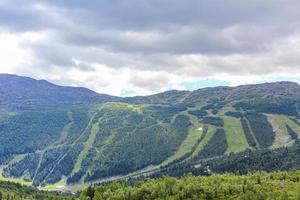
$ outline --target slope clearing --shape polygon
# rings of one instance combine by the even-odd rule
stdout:
[[[97,133],[98,133],[100,128],[99,127],[99,122],[92,124],[91,132],[88,139],[84,144],[83,150],[80,153],[76,162],[73,172],[74,173],[78,172],[80,170],[82,161],[84,160],[87,155],[90,149],[91,149],[94,142],[96,138]]]
[[[208,125],[208,128],[206,133],[203,138],[200,142],[195,149],[195,150],[191,156],[192,157],[193,157],[197,156],[202,149],[206,146],[215,133],[217,128],[216,127],[212,125]]]
[[[221,118],[224,120],[224,127],[228,144],[228,149],[227,147],[226,153],[233,153],[240,152],[244,150],[249,147],[248,143],[245,136],[240,120],[237,118],[224,116],[224,117]]]
[[[203,130],[203,126],[199,123],[195,124],[194,122],[193,125],[189,130],[189,133],[185,139],[184,139],[179,148],[175,153],[175,154],[170,157],[165,161],[161,164],[164,165],[171,163],[176,160],[179,159],[192,152],[194,148],[197,144],[204,133]]]
[[[288,117],[284,115],[276,115],[274,114],[270,115],[269,113],[268,118],[268,119],[273,126],[274,130],[275,128],[276,135],[275,140],[273,146],[276,147],[289,145],[292,139],[291,138],[288,131],[287,126],[288,125],[294,132],[298,134],[298,138],[300,135],[300,126]]]

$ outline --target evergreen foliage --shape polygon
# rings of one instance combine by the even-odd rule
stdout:
[[[271,125],[268,121],[265,115],[251,112],[250,112],[246,114],[246,117],[250,124],[250,126],[261,148],[266,148],[272,145],[275,138],[275,134]]]
[[[292,140],[294,140],[298,138],[298,134],[288,125],[286,125],[287,130]]]
[[[218,128],[220,129],[217,129],[213,136],[210,140],[208,144],[206,145],[202,151],[200,151],[199,155],[196,156],[197,159],[210,158],[222,155],[224,154],[228,147],[228,143],[227,142],[225,133],[224,129]]]
[[[299,171],[294,172],[280,172],[268,174],[263,172],[256,173],[245,176],[239,176],[231,174],[218,175],[214,175],[206,177],[186,175],[179,179],[168,177],[166,177],[139,182],[134,182],[129,185],[125,183],[115,183],[107,185],[95,187],[90,186],[81,193],[80,200],[106,200],[110,199],[129,200],[145,200],[143,199],[154,200],[158,199],[179,200],[191,199],[204,200],[210,199],[213,200],[227,199],[250,200],[271,200],[294,199],[297,197],[296,185],[299,184]]]
[[[244,131],[244,133],[246,137],[248,143],[250,147],[256,147],[256,143],[254,138],[249,127],[246,119],[244,118],[242,118],[240,119],[242,127]]]
[[[73,200],[77,199],[77,197],[70,195],[63,194],[59,192],[47,192],[38,190],[32,187],[24,186],[20,184],[17,183],[5,182],[0,181],[0,200],[51,200]]]

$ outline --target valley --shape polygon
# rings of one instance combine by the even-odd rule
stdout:
[[[300,125],[298,113],[298,107],[300,103],[300,85],[288,82],[269,83],[257,85],[240,86],[234,88],[226,87],[206,88],[193,91],[170,91],[154,95],[140,97],[122,98],[99,94],[83,89],[63,87],[22,77],[10,76],[0,77],[0,86],[7,89],[0,98],[1,102],[7,102],[1,111],[0,150],[1,180],[10,180],[35,186],[41,189],[48,190],[78,191],[92,183],[101,184],[119,180],[142,179],[147,177],[177,174],[176,170],[178,166],[183,166],[179,173],[193,171],[190,167],[197,166],[201,163],[213,163],[231,156],[238,156],[250,151],[256,156],[262,151],[268,150],[276,153],[277,149],[294,147],[300,135]],[[31,87],[24,88],[31,93],[23,93],[24,87],[17,84],[22,81]],[[5,85],[8,79],[14,82],[14,90],[10,90],[11,85]],[[297,169],[297,163],[289,166],[286,170]],[[222,173],[230,169],[223,169],[219,171],[215,168],[216,172]],[[14,99],[9,102],[7,98]]]

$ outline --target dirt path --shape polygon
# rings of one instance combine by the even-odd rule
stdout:
[[[290,141],[290,139],[289,135],[287,135],[279,128],[278,124],[276,124],[274,120],[273,120],[271,115],[267,115],[267,118],[273,128],[273,130],[275,133],[275,139],[273,145],[274,147],[278,147],[287,145]]]

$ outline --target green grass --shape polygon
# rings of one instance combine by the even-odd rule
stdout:
[[[27,154],[18,154],[16,155],[15,155],[13,159],[9,161],[8,165],[11,165],[20,161],[24,159]]]
[[[299,124],[298,126],[295,122],[288,118],[287,123],[298,135],[299,138],[300,136],[300,129]]]
[[[291,138],[286,127],[286,126],[288,123],[289,118],[281,115],[267,115],[268,120],[272,126],[274,131],[275,131],[275,139],[273,143],[272,148],[276,148],[281,147],[288,146],[292,144],[291,142]]]
[[[202,141],[200,142],[191,156],[192,157],[193,157],[197,155],[198,155],[198,154],[210,140],[216,131],[216,127],[212,125],[208,125],[208,131],[206,135]]]
[[[240,152],[244,150],[249,147],[244,133],[241,124],[240,120],[238,119],[237,118],[224,116],[224,117],[221,118],[224,120],[224,128],[226,133],[226,137],[228,144],[228,148],[226,151],[226,153],[233,153]]]
[[[60,138],[51,145],[52,146],[54,146],[61,143],[62,142],[66,139],[69,133],[71,127],[74,122],[73,121],[72,112],[68,112],[67,114],[70,121],[71,122],[67,124],[63,129],[61,133]]]
[[[65,187],[66,185],[66,181],[67,180],[63,179],[58,182],[54,184],[46,185],[38,188],[38,189],[46,191],[51,191],[59,189],[62,189],[59,187]]]
[[[181,158],[182,157],[186,154],[191,152],[193,148],[197,143],[203,133],[203,131],[198,129],[203,127],[200,125],[196,126],[194,126],[190,128],[188,136],[185,139],[181,144],[179,148],[175,153],[174,155],[170,157],[165,161],[164,161],[162,165],[165,165],[172,162],[177,159]]]
[[[8,182],[4,181],[0,181],[0,199],[7,200],[64,200],[71,199],[75,200],[76,198],[75,196],[59,194],[58,193],[50,192],[43,191],[32,187],[21,185],[17,183]]]
[[[23,180],[25,179],[19,178],[9,178],[3,177],[2,172],[3,172],[3,168],[1,166],[0,169],[0,181],[6,181],[18,183],[22,185],[29,186],[33,185],[32,184],[31,182],[27,181]]]
[[[298,135],[300,138],[300,127],[293,121],[286,116],[284,115],[270,115],[274,121],[278,126],[279,128],[284,134],[289,135],[287,130],[286,125],[289,125]]]
[[[275,122],[278,127],[282,132],[283,133],[286,135],[289,135],[286,127],[287,122],[288,118],[286,116],[280,115],[269,115],[270,118]]]
[[[99,122],[92,124],[91,132],[88,139],[85,143],[83,149],[80,153],[77,160],[72,173],[75,173],[79,171],[81,167],[81,164],[83,160],[87,155],[89,150],[91,149],[96,137],[97,133],[98,133],[100,128],[99,127]]]
[[[102,108],[105,109],[126,109],[131,110],[135,112],[142,113],[142,110],[141,106],[136,105],[132,104],[125,103],[115,102],[108,102],[110,103],[105,103]]]
[[[298,125],[288,117],[284,115],[268,115],[269,121],[275,123],[277,128],[279,129],[279,133],[277,132],[277,137],[280,137],[280,135],[278,134],[282,134],[281,138],[282,137],[283,137],[287,138],[288,142],[287,141],[283,141],[283,144],[280,144],[280,140],[279,143],[275,138],[275,141],[273,145],[273,147],[277,147],[291,145],[291,140],[290,136],[286,127],[286,125],[289,125],[298,135],[300,138],[300,129],[299,125]]]
[[[236,110],[232,107],[231,107],[225,106],[227,107],[223,107],[218,113],[218,115],[225,115],[226,112],[236,112]]]
[[[201,137],[203,133],[203,130],[198,130],[202,128],[203,128],[203,124],[200,123],[197,117],[188,113],[188,111],[194,109],[190,109],[186,111],[181,112],[173,117],[172,120],[173,123],[175,119],[179,114],[183,114],[186,115],[190,117],[190,121],[192,124],[193,125],[189,128],[189,132],[187,136],[183,141],[178,149],[175,153],[175,154],[170,157],[161,164],[162,166],[165,165],[166,165],[182,157],[186,154],[191,152],[198,141]],[[198,149],[199,151],[200,147],[195,149],[197,150]],[[204,105],[202,102],[201,106]]]

